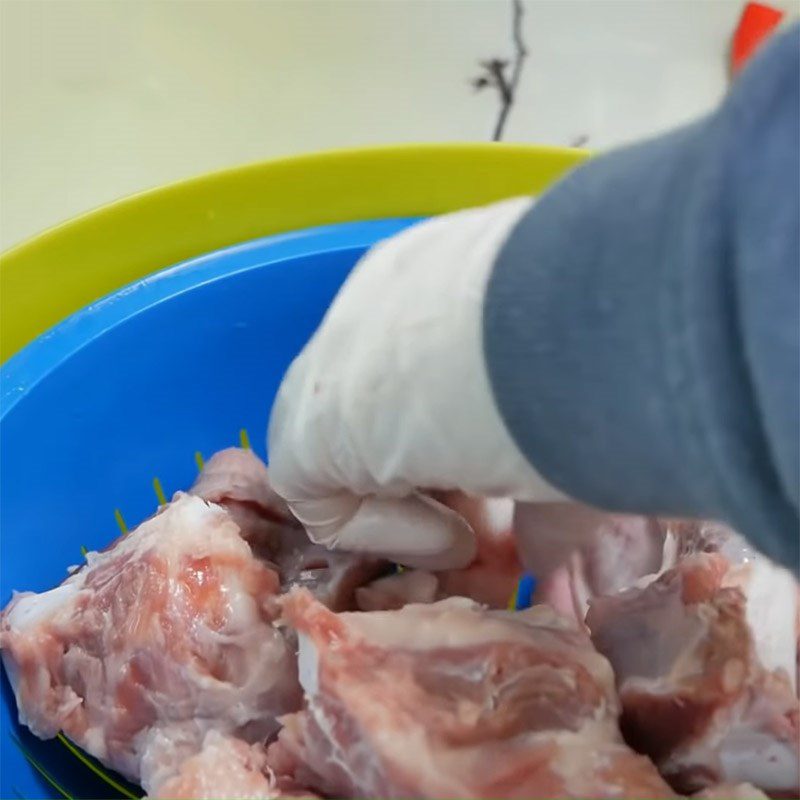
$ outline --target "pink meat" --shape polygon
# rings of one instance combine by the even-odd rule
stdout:
[[[491,608],[505,609],[523,572],[512,527],[514,503],[510,499],[475,497],[456,492],[447,492],[436,497],[467,520],[475,532],[477,540],[477,552],[474,560],[467,568],[450,570],[437,573],[438,583],[438,597],[461,596],[468,597]]]
[[[746,783],[739,784],[717,784],[691,796],[699,800],[768,800],[768,796],[761,791],[750,784]]]
[[[623,706],[624,731],[632,744],[655,760],[663,774],[681,791],[697,791],[718,782],[749,782],[767,792],[797,794],[800,782],[800,738],[797,720],[800,714],[795,688],[797,588],[791,574],[750,551],[741,538],[719,526],[697,524],[678,530],[670,567],[653,581],[614,596],[593,599],[587,619],[596,647],[612,661]]]
[[[101,553],[88,553],[87,564],[50,592],[17,594],[0,616],[0,649],[16,695],[20,719],[37,737],[50,738],[60,731],[108,766],[148,788],[161,782],[183,760],[197,752],[209,730],[235,735],[250,741],[262,741],[277,731],[276,717],[299,706],[301,696],[293,653],[273,623],[279,582],[277,572],[255,558],[226,510],[189,495],[178,494],[173,502]]]
[[[384,798],[546,798],[559,797],[650,798],[674,796],[648,759],[635,754],[622,742],[617,726],[617,702],[610,667],[576,626],[543,607],[519,613],[488,611],[467,599],[453,598],[430,605],[408,605],[400,611],[333,614],[305,591],[293,591],[283,603],[287,620],[300,634],[300,676],[308,699],[306,710],[283,719],[285,726],[269,754],[273,768],[328,796]]]
[[[252,450],[240,448],[228,448],[214,454],[204,465],[202,471],[189,492],[206,500],[225,506],[239,524],[245,538],[255,537],[264,540],[267,546],[277,547],[283,531],[286,527],[300,529],[300,525],[293,517],[283,499],[271,488],[266,464],[254,454]],[[270,536],[270,527],[274,528],[274,534]]]
[[[279,798],[315,798],[313,794],[281,786],[267,765],[266,752],[262,745],[250,745],[240,740],[225,736],[213,730],[206,734],[201,751],[182,763],[178,772],[156,788],[150,797],[168,800],[218,800],[222,798],[241,800],[275,800]]]
[[[192,494],[223,505],[240,525],[244,537],[251,545],[258,556],[273,563],[279,573],[283,590],[298,585],[307,588],[320,600],[334,610],[356,609],[355,591],[358,587],[386,573],[388,563],[358,554],[329,550],[310,541],[302,527],[292,516],[285,502],[272,490],[266,465],[250,450],[230,448],[215,454],[207,463],[191,490]]]
[[[356,590],[356,600],[360,611],[376,611],[397,610],[409,604],[423,604],[436,602],[439,594],[439,581],[435,574],[420,570],[405,570],[396,574],[381,578]]]
[[[633,585],[643,576],[656,572],[661,564],[666,530],[657,519],[630,515],[609,514],[574,503],[521,504],[515,516],[514,524],[517,531],[522,562],[538,579],[536,601],[547,604],[564,614],[583,621],[591,597],[615,593]]]
[[[338,551],[329,551],[324,546],[311,543],[304,532],[300,530],[301,540],[286,541],[282,550],[274,557],[281,575],[282,590],[287,591],[294,587],[306,588],[321,602],[334,611],[353,610],[357,608],[356,591],[362,586],[385,574],[389,566],[387,562],[358,554]]]

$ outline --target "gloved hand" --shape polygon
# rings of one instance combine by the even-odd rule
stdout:
[[[373,248],[355,268],[332,305],[318,331],[286,374],[271,415],[268,443],[271,481],[315,541],[334,548],[372,552],[406,565],[432,569],[466,566],[475,554],[474,534],[459,515],[424,494],[426,490],[451,490],[537,502],[565,499],[537,473],[515,446],[495,406],[484,361],[482,319],[485,291],[495,258],[512,228],[534,201],[524,198],[435,218],[415,226]]]

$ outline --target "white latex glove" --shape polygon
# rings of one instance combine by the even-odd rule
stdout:
[[[269,425],[270,480],[314,540],[329,547],[377,553],[403,564],[431,569],[454,568],[468,564],[475,552],[474,533],[461,517],[424,494],[422,490],[445,489],[538,502],[565,499],[530,466],[512,440],[496,408],[484,362],[482,324],[485,289],[496,255],[517,221],[534,201],[524,198],[435,218],[417,225],[373,248],[359,263],[338,294],[316,334],[290,368],[279,391]]]

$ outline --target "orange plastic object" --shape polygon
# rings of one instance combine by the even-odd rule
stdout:
[[[738,73],[747,61],[764,41],[780,23],[785,15],[784,11],[759,3],[748,3],[745,7],[733,37],[730,55],[730,67],[733,74]]]

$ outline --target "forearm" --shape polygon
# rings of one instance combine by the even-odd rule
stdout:
[[[706,120],[665,137],[593,160],[545,195],[519,224],[498,257],[489,283],[484,316],[485,354],[496,401],[514,440],[546,479],[574,497],[609,509],[719,517],[737,526],[762,550],[792,565],[798,558],[798,295],[798,50],[796,29],[747,72],[720,110]]]

